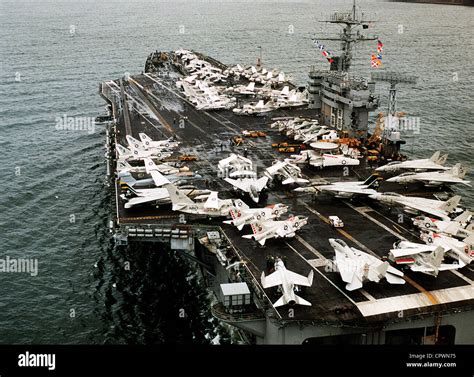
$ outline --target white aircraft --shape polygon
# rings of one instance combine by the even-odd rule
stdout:
[[[174,149],[179,147],[180,142],[174,141],[170,139],[160,140],[155,141],[153,140],[148,136],[144,133],[139,133],[139,136],[141,141],[145,147],[146,149],[153,148],[159,148]]]
[[[469,181],[463,179],[467,172],[466,168],[462,166],[462,164],[458,163],[451,169],[443,171],[425,172],[419,173],[413,172],[409,172],[387,179],[387,182],[394,182],[402,184],[406,184],[416,182],[421,182],[430,187],[436,187],[442,185],[460,183],[469,186],[471,186]]]
[[[233,220],[228,220],[224,221],[224,223],[236,226],[238,230],[242,230],[245,225],[253,224],[259,222],[277,218],[283,214],[287,212],[288,208],[286,205],[280,203],[272,205],[267,206],[263,208],[251,208],[245,203],[242,200],[238,199],[234,200],[233,207],[230,211],[230,214]]]
[[[301,169],[297,166],[288,162],[284,161],[275,160],[271,166],[265,169],[264,174],[267,177],[272,180],[276,177],[281,179],[283,185],[295,183],[308,183],[309,181],[301,177]]]
[[[218,198],[218,193],[214,191],[210,191],[209,195],[205,195],[205,202],[195,202],[188,197],[181,189],[171,184],[167,184],[165,187],[169,194],[172,204],[173,211],[178,211],[186,213],[210,216],[227,216],[233,205],[231,199],[222,200]]]
[[[243,85],[228,88],[223,92],[225,93],[229,92],[232,93],[246,95],[252,95],[256,94],[255,89],[255,82],[250,82],[247,86]]]
[[[130,148],[130,149],[134,150],[143,151],[147,151],[155,153],[166,152],[170,149],[173,148],[177,147],[177,143],[173,142],[175,144],[171,144],[172,142],[168,141],[164,143],[159,146],[150,146],[149,142],[145,143],[136,139],[130,135],[126,135],[126,139]]]
[[[264,289],[276,286],[280,286],[282,296],[273,305],[274,307],[278,307],[286,305],[294,306],[295,304],[307,306],[311,306],[312,304],[295,294],[295,290],[297,286],[311,286],[313,281],[314,274],[313,270],[310,271],[307,277],[295,273],[286,269],[284,262],[279,258],[275,258],[275,272],[267,276],[262,271],[261,282]]]
[[[252,103],[248,104],[244,104],[242,108],[234,108],[232,111],[238,115],[261,115],[268,112],[275,110],[275,106],[269,101],[266,103],[264,103],[264,100],[260,100],[257,104]]]
[[[420,272],[437,277],[439,272],[439,271],[452,270],[465,266],[465,263],[443,264],[442,262],[444,258],[445,251],[443,247],[439,246],[433,246],[404,241],[398,241],[393,245],[393,249],[390,250],[389,258],[394,261],[398,265],[407,265],[413,272]]]
[[[393,172],[404,169],[419,171],[434,170],[445,170],[450,169],[444,166],[448,158],[448,154],[441,156],[439,150],[432,155],[431,159],[422,159],[407,161],[397,161],[391,162],[387,164],[377,168],[376,171],[389,172]]]
[[[247,193],[254,202],[257,203],[259,202],[260,196],[261,191],[266,188],[268,181],[268,177],[262,177],[258,179],[254,178],[240,178],[236,179],[230,178],[224,178],[224,180],[233,186],[237,189]]]
[[[461,200],[461,196],[455,196],[444,202],[439,200],[429,199],[418,197],[414,197],[404,196],[400,194],[387,192],[389,193],[376,193],[368,196],[370,198],[379,201],[391,207],[394,206],[401,206],[405,212],[416,215],[420,213],[425,213],[434,216],[443,220],[450,220],[450,213],[456,210],[457,206]]]
[[[340,273],[342,280],[347,283],[346,288],[349,292],[355,290],[362,288],[364,281],[368,281],[379,282],[383,277],[391,284],[404,284],[403,273],[396,269],[390,266],[388,262],[383,262],[379,259],[369,254],[348,246],[343,240],[337,239],[328,239],[335,252],[335,263]]]
[[[297,231],[307,224],[307,217],[299,216],[293,216],[285,220],[273,221],[275,220],[270,220],[263,222],[258,222],[251,225],[253,234],[245,235],[242,238],[253,239],[263,246],[268,238],[290,238],[295,236]]]
[[[121,195],[121,198],[126,201],[124,208],[128,209],[138,205],[151,203],[155,203],[159,205],[164,204],[168,204],[171,202],[170,197],[168,191],[165,187],[161,187],[146,189],[135,189],[131,187],[127,187],[128,191],[133,195],[133,197],[129,197],[124,194]],[[205,196],[210,194],[210,190],[202,190],[198,189],[193,186],[180,186],[179,189],[182,194],[190,197],[194,197]]]
[[[232,153],[230,156],[219,161],[218,166],[218,177],[229,177],[233,178],[246,177],[255,177],[256,173],[253,169],[253,164],[252,160],[237,154]]]
[[[118,157],[118,160],[141,160],[145,158],[151,158],[162,159],[170,157],[173,153],[163,151],[153,150],[139,150],[132,147],[129,149],[125,147],[120,144],[116,144],[116,149]]]
[[[413,219],[413,224],[419,228],[424,230],[447,234],[455,237],[466,238],[473,234],[474,234],[474,223],[470,223],[472,217],[472,213],[466,210],[461,214],[455,218],[451,221],[445,221],[432,218],[425,216],[419,216]]]
[[[445,252],[453,258],[458,260],[459,264],[466,265],[470,264],[474,258],[474,236],[472,235],[462,241],[456,239],[448,236],[436,233],[430,232],[421,232],[420,237],[424,242],[430,245],[440,246],[444,248]]]
[[[341,154],[334,154],[330,152],[320,154],[312,150],[305,150],[301,151],[299,155],[291,155],[291,159],[287,161],[298,164],[302,164],[306,163],[312,166],[321,168],[333,166],[356,166],[360,164],[360,160]]]
[[[339,182],[335,182],[331,184],[317,185],[296,188],[292,191],[300,192],[323,193],[327,193],[336,197],[346,199],[354,197],[352,196],[365,195],[371,195],[378,192],[372,187],[377,187],[380,177],[374,174],[369,177],[363,182],[345,181]]]

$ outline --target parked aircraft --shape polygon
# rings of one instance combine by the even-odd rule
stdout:
[[[307,306],[311,306],[311,303],[295,294],[295,291],[298,286],[306,286],[308,287],[312,285],[313,277],[314,273],[312,269],[306,277],[298,274],[291,271],[287,270],[281,258],[275,258],[275,272],[267,276],[262,271],[261,282],[264,289],[276,286],[279,286],[281,291],[282,295],[273,305],[274,307],[278,307],[286,305],[294,306],[295,304]]]
[[[455,196],[444,202],[439,200],[429,199],[418,197],[412,197],[406,196],[396,193],[392,193],[376,193],[368,196],[370,198],[379,201],[390,206],[401,206],[406,213],[414,214],[425,213],[434,216],[443,220],[450,220],[450,214],[455,211],[461,199],[461,196]]]
[[[287,212],[288,208],[286,205],[280,203],[267,206],[263,208],[251,208],[245,203],[241,199],[236,199],[233,204],[233,208],[229,210],[232,220],[225,220],[224,223],[236,226],[238,230],[242,230],[245,225],[252,224],[270,219],[274,219],[279,217],[283,214]]]
[[[377,258],[369,254],[348,246],[343,240],[337,239],[328,239],[335,252],[335,263],[340,273],[342,280],[347,283],[346,289],[350,291],[362,288],[364,281],[380,282],[384,277],[390,284],[404,284],[403,273],[396,269],[390,266],[388,262],[384,262]]]
[[[376,171],[387,172],[393,172],[404,169],[411,170],[419,171],[434,170],[445,170],[450,169],[444,166],[448,158],[448,154],[441,155],[440,151],[436,151],[430,159],[423,159],[403,161],[397,161],[391,162],[387,164],[377,168]]]
[[[253,239],[261,244],[260,245],[265,245],[266,240],[272,238],[290,238],[295,236],[297,231],[307,224],[307,217],[299,216],[293,216],[285,220],[276,221],[272,220],[251,224],[253,234],[245,235],[242,238]]]
[[[394,261],[397,265],[407,265],[412,271],[425,273],[436,277],[440,271],[451,270],[457,269],[462,267],[466,264],[462,263],[444,264],[443,262],[445,252],[444,248],[440,246],[431,246],[423,244],[419,244],[406,241],[398,241],[390,251],[390,259]]]

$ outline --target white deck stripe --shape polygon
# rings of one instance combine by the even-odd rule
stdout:
[[[398,312],[403,310],[414,309],[421,307],[425,307],[432,306],[432,304],[426,295],[422,293],[379,299],[374,302],[366,302],[356,303],[356,305],[365,317],[392,312]],[[466,300],[470,300],[474,299],[474,286],[462,286],[464,287],[459,287],[436,290],[430,292],[437,300],[441,304],[449,303]]]

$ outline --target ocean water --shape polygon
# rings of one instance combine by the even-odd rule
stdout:
[[[0,197],[1,258],[34,258],[40,263],[37,276],[21,273],[0,273],[0,343],[28,343],[43,344],[207,342],[206,334],[216,335],[215,323],[209,320],[204,291],[195,276],[193,266],[179,255],[151,246],[115,250],[107,226],[109,219],[109,192],[105,183],[104,131],[100,125],[89,131],[63,131],[56,128],[57,118],[68,116],[94,117],[102,112],[104,103],[97,94],[100,81],[141,72],[150,51],[186,48],[201,51],[226,63],[254,63],[262,45],[263,65],[279,68],[290,74],[295,82],[304,85],[310,65],[325,67],[324,59],[312,45],[311,37],[338,30],[316,21],[336,9],[349,9],[352,1],[204,1],[72,1],[2,1],[0,5],[0,144],[2,155],[0,169],[4,184]],[[369,31],[377,34],[384,44],[383,61],[385,69],[419,76],[416,86],[399,85],[397,107],[420,120],[420,132],[405,148],[410,157],[427,157],[436,150],[449,151],[451,164],[462,162],[472,168],[474,102],[472,92],[474,81],[474,42],[472,38],[474,8],[454,6],[365,1],[358,4],[377,23]],[[357,45],[353,69],[364,76],[370,72],[370,54],[376,51],[376,42]],[[465,204],[472,207],[474,200],[473,190],[460,190]],[[385,109],[388,84],[381,84],[378,88]],[[330,52],[339,49],[335,42],[327,41]],[[179,316],[183,309],[188,315],[184,319]]]

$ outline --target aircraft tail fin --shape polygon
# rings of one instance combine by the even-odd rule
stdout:
[[[437,151],[431,156],[430,160],[433,162],[438,163],[440,156],[441,151]]]
[[[128,187],[132,187],[136,182],[136,180],[130,173],[126,172],[122,173],[119,173],[120,185],[123,186],[127,185]]]
[[[444,258],[444,249],[440,246],[438,246],[433,252],[428,255],[428,259],[429,263],[431,263],[435,269],[437,271],[441,264]]]
[[[458,205],[460,203],[461,197],[457,195],[451,198],[443,203],[440,208],[440,209],[450,213],[455,210],[455,209]]]
[[[461,163],[457,163],[452,169],[451,172],[453,176],[458,178],[463,179],[465,176],[467,172],[467,170]]]
[[[474,245],[474,234],[472,235],[471,235],[463,240],[464,243],[468,245]]]
[[[171,183],[166,185],[165,186],[169,194],[171,202],[172,202],[173,206],[178,205],[190,205],[195,203],[177,187]]]
[[[257,192],[261,192],[266,186],[268,182],[268,177],[260,177],[254,184],[254,186]]]
[[[448,158],[448,154],[445,154],[438,158],[439,159],[435,162],[438,163],[440,165],[445,165],[446,162]]]
[[[142,142],[141,142],[130,135],[126,135],[126,139],[130,147],[139,150],[143,149],[143,145]]]
[[[460,223],[467,222],[472,215],[473,214],[469,211],[467,210],[455,218],[452,220]]]
[[[138,192],[131,186],[127,183],[124,183],[123,187],[122,185],[122,190],[129,190],[133,195],[138,196],[139,196]]]
[[[466,228],[466,231],[471,232],[473,232],[474,234],[474,223],[469,224]]]
[[[378,186],[379,180],[382,178],[377,174],[373,174],[367,178],[363,183],[363,185],[367,185],[367,187],[372,188],[372,187],[376,188]]]

